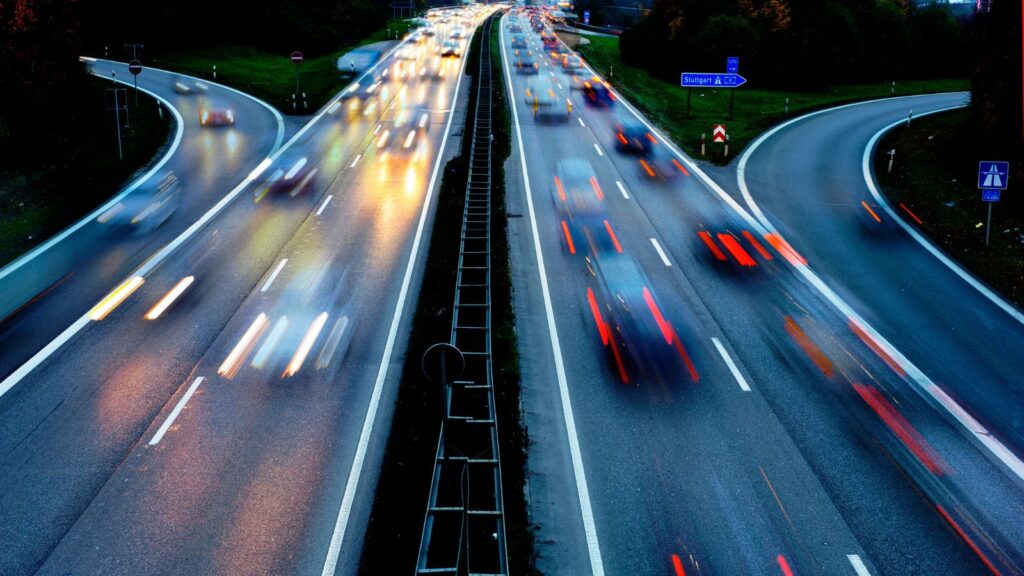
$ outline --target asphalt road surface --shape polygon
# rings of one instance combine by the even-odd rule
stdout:
[[[391,55],[340,99],[333,102],[230,193],[216,213],[168,243],[173,249],[147,261],[89,312],[86,323],[0,399],[0,439],[5,465],[0,471],[0,531],[4,541],[3,574],[172,574],[329,573],[355,572],[404,347],[404,333],[417,285],[436,181],[461,77],[462,58],[437,59],[429,42]]]
[[[1010,472],[925,393],[878,336],[873,315],[845,315],[804,272],[817,271],[827,287],[833,278],[786,228],[774,234],[692,162],[667,153],[661,134],[647,128],[653,156],[618,151],[616,125],[639,118],[622,99],[594,107],[529,32],[530,49],[540,53],[540,75],[519,74],[507,26],[503,26],[503,53],[514,105],[509,213],[523,215],[510,221],[524,384],[524,413],[530,434],[529,501],[538,536],[539,567],[548,574],[595,573],[858,574],[985,573],[988,565],[1013,574],[1021,558],[1022,526],[1011,503],[1020,501],[1020,484]],[[625,316],[647,321],[647,336],[632,339],[639,346],[683,349],[691,362],[648,361],[624,383],[615,353],[606,345],[587,290],[595,290],[598,310],[608,311],[600,295],[600,279],[648,289]],[[574,103],[568,123],[550,123],[537,119],[525,89],[538,77],[551,79],[559,96]],[[595,183],[584,182],[575,215],[591,214],[590,244],[584,218],[566,217],[562,196],[574,170],[563,162],[576,159],[590,165]],[[779,184],[771,192],[782,197],[795,192]],[[768,154],[773,176],[786,171]],[[860,173],[848,180],[850,188],[864,187]],[[833,239],[818,228],[819,247]],[[804,148],[833,153],[832,144]],[[632,257],[640,271],[618,263]]]

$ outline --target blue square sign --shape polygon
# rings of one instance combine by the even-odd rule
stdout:
[[[726,72],[730,74],[738,74],[739,62],[739,57],[731,56],[727,58]]]
[[[589,10],[585,10],[583,13],[583,20],[584,24],[589,24],[590,22],[590,16],[591,12]]]
[[[993,190],[1005,190],[1007,186],[1009,167],[1009,162],[1001,161],[979,161],[978,188]]]
[[[1001,195],[1001,190],[995,189],[982,189],[982,202],[999,202]]]

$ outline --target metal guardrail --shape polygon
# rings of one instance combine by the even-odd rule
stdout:
[[[444,413],[415,574],[446,574],[474,576],[507,574],[507,558],[491,352],[491,239],[492,79],[490,41],[492,23],[500,18],[497,13],[486,20],[481,33],[479,70],[474,98],[475,108],[471,142],[450,344],[460,350],[464,364],[461,375],[445,386]]]

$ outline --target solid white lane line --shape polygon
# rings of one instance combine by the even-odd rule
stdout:
[[[649,238],[652,244],[663,262],[667,267],[671,267],[672,265],[666,254],[658,242],[655,238]]]
[[[604,569],[588,487],[571,402],[554,314],[539,235],[523,142],[516,98],[508,98],[512,109],[529,215],[533,242],[544,303],[545,313],[552,350],[569,447],[589,556],[591,570],[594,576],[604,576]],[[509,95],[514,93],[505,42],[501,40],[500,44]]]
[[[630,197],[621,181],[616,181],[616,184],[623,197],[628,200]]]
[[[860,556],[855,554],[846,555],[855,572],[859,576],[871,576],[869,571]]]
[[[321,576],[333,576],[345,536],[370,440],[376,420],[384,383],[388,373],[397,336],[415,267],[435,185],[451,128],[457,98],[464,73],[467,59],[463,58],[452,96],[445,130],[426,191],[412,247],[389,330],[381,362],[371,395],[348,477]],[[379,60],[378,64],[387,60],[389,54]],[[402,45],[404,41],[391,51]]]
[[[350,166],[350,168],[354,168],[358,163],[360,160],[362,156],[361,154],[357,154],[357,155],[353,161]]]
[[[717,337],[711,337],[712,341],[718,351],[732,374],[738,383],[741,389],[746,392],[750,392],[751,389],[744,377],[739,371],[733,360]]]
[[[196,378],[176,405],[170,414],[160,427],[156,433],[148,443],[148,445],[153,446],[158,444],[179,415],[190,398],[205,378],[201,376]]]
[[[183,232],[146,261],[133,275],[145,277],[184,243],[200,230],[238,196],[248,185],[254,181],[286,150],[297,141],[324,116],[325,112],[321,111],[300,128],[287,142],[259,164],[248,176]],[[0,382],[0,396],[2,396],[17,384],[85,327],[89,324],[90,318],[86,313],[12,373]],[[367,69],[355,82],[361,81],[404,44],[408,41],[403,40],[388,52],[375,64]],[[163,101],[179,120],[179,127],[184,125],[177,111],[157,95],[152,96]],[[96,211],[97,215],[110,208],[109,204],[105,205]],[[162,164],[158,163],[150,172],[156,171]],[[111,200],[111,202],[119,201],[123,195]],[[180,140],[180,136],[176,136],[176,141]]]
[[[958,276],[994,304],[1020,323],[1024,324],[1024,315],[1011,304],[990,289],[958,264],[949,258],[930,241],[922,235],[913,227],[906,223],[903,219],[889,204],[877,187],[871,171],[871,157],[879,139],[890,130],[906,123],[906,119],[902,119],[883,128],[872,137],[865,149],[862,159],[862,170],[865,181],[871,194],[882,207],[902,228],[924,248]],[[916,115],[921,117],[954,109],[965,107],[965,105],[934,110]]]
[[[269,288],[288,261],[288,259],[284,257],[279,263],[272,272],[271,274],[260,290],[262,292],[266,292]]]
[[[320,216],[326,208],[328,204],[329,204],[333,197],[333,195],[328,195],[325,200],[316,213],[317,216]]]
[[[603,151],[601,149],[596,142],[593,145],[598,155],[603,157],[604,155]]]

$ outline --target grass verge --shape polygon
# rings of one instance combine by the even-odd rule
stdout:
[[[985,247],[985,227],[987,206],[980,200],[980,191],[975,187],[978,167],[977,156],[964,152],[964,144],[976,137],[972,113],[968,108],[913,121],[910,127],[903,126],[888,133],[880,142],[875,156],[875,170],[880,186],[890,202],[909,224],[916,226],[948,254],[989,285],[1019,306],[1024,305],[1024,202],[1013,190],[1003,193],[1003,201],[994,205],[989,246]],[[892,173],[887,172],[889,157],[888,150],[896,149]],[[900,208],[902,203],[920,220],[920,225]]]
[[[438,194],[436,212],[420,291],[417,301],[391,425],[368,527],[365,536],[359,572],[364,575],[414,573],[439,434],[441,406],[438,387],[425,379],[420,369],[422,353],[434,343],[449,341],[459,251],[461,226],[471,140],[468,134],[462,139],[460,153],[445,164]],[[471,42],[467,57],[466,73],[473,77],[470,94],[475,88],[480,38],[479,29]],[[476,108],[467,106],[466,126],[472,125]]]
[[[163,146],[168,143],[171,127],[170,114],[159,115],[156,100],[140,92],[137,106],[131,88],[127,89],[130,126],[122,131],[123,160],[118,159],[116,127],[113,112],[106,110],[106,90],[112,87],[112,83],[96,78],[90,84],[89,93],[82,96],[96,114],[82,118],[82,123],[76,123],[73,138],[83,143],[78,149],[79,153],[71,162],[63,163],[54,158],[47,159],[34,166],[0,166],[0,267],[6,264],[74,222],[114,195],[131,176],[150,163]]]
[[[579,47],[579,51],[593,68],[611,81],[614,86],[693,158],[700,158],[700,138],[702,133],[707,135],[707,160],[722,166],[738,155],[748,143],[769,128],[785,119],[811,111],[848,102],[900,95],[965,90],[969,89],[969,81],[964,79],[949,79],[897,82],[894,93],[891,83],[839,86],[812,92],[793,92],[745,88],[733,89],[733,116],[728,118],[730,90],[694,89],[689,94],[690,112],[687,116],[688,89],[651,76],[646,70],[624,64],[620,59],[618,38],[588,37],[590,43]],[[725,123],[729,137],[729,157],[723,156],[723,145],[711,143],[712,126]],[[569,46],[573,46],[573,39],[568,39]]]
[[[239,46],[222,46],[170,54],[151,61],[154,66],[202,78],[212,79],[213,65],[217,66],[216,81],[253,95],[267,102],[285,114],[312,114],[350,82],[353,76],[337,70],[337,59],[356,47],[405,35],[410,27],[408,20],[390,21],[387,27],[379,30],[355,44],[324,55],[306,58],[299,70],[299,90],[306,93],[308,107],[303,107],[301,101],[294,108],[291,96],[295,90],[295,67],[289,59],[289,54],[278,54],[251,47]]]

